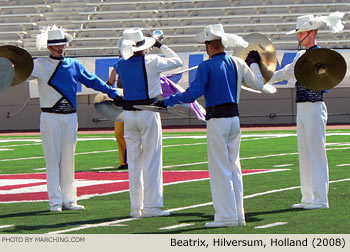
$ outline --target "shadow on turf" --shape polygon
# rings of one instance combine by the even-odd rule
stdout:
[[[287,209],[259,212],[254,212],[246,213],[245,218],[246,216],[246,219],[247,225],[264,220],[263,218],[254,217],[263,215],[274,214],[289,212],[295,212],[302,211],[302,209],[287,208]],[[213,215],[206,215],[202,213],[197,213],[179,214],[173,213],[172,212],[171,217],[182,217],[189,216],[200,217],[203,219],[193,219],[179,220],[179,223],[196,223],[208,222],[213,221]],[[179,234],[184,232],[204,230],[211,230],[209,229],[204,227],[204,223],[203,224],[203,225],[195,227],[173,230],[168,230],[156,232],[150,232],[134,233],[137,234],[159,234],[163,233],[170,234]],[[234,227],[237,228],[246,228],[244,227]]]
[[[16,234],[25,231],[32,231],[43,230],[47,229],[48,230],[53,229],[58,230],[56,229],[71,227],[84,225],[89,224],[98,224],[102,222],[108,222],[118,220],[115,218],[107,218],[103,219],[99,219],[86,221],[77,221],[62,223],[64,222],[48,225],[41,224],[39,225],[17,225],[12,228],[8,230],[4,230],[0,233],[12,233]],[[74,215],[83,213],[83,211],[71,211],[67,210],[62,212],[56,213],[51,212],[47,210],[43,211],[34,211],[30,212],[14,213],[10,214],[0,215],[0,220],[3,218],[27,217],[53,216],[53,217],[57,216],[58,217],[64,215]],[[125,216],[121,218],[126,218]]]
[[[249,222],[253,219],[257,219],[258,218],[253,218],[254,216],[258,216],[272,214],[276,214],[290,212],[294,212],[303,211],[303,209],[291,208],[285,208],[287,209],[274,210],[270,211],[254,212],[249,212],[245,214],[246,220],[248,222]],[[263,219],[259,219],[257,220],[261,220]]]
[[[76,214],[81,212],[75,211],[64,211],[59,213],[55,213],[48,211],[50,210],[45,210],[43,211],[34,211],[30,212],[14,213],[2,215],[0,215],[0,219],[4,218],[21,217],[31,216],[40,215],[46,215],[63,214]]]

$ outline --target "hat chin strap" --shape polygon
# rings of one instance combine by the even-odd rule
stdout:
[[[301,43],[309,36],[312,31],[311,29],[306,36],[299,42],[298,43],[298,51],[301,50]]]
[[[55,47],[51,46],[51,50],[55,51],[56,53],[60,54],[61,57],[63,54],[63,50],[62,53],[59,51],[53,48]]]

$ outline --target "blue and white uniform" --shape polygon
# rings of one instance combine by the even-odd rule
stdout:
[[[128,148],[127,155],[129,174],[131,209],[133,211],[139,211],[145,208],[158,208],[163,206],[163,190],[162,167],[162,133],[160,115],[154,112],[133,109],[133,105],[142,105],[151,104],[157,96],[161,94],[160,73],[174,69],[182,66],[182,61],[175,52],[163,44],[159,49],[165,57],[149,54],[140,56],[134,56],[126,60],[122,58],[118,61],[114,67],[116,71],[119,75],[123,84],[124,92],[124,131],[127,148]]]
[[[76,203],[77,199],[76,192],[76,188],[74,184],[74,155],[77,138],[77,131],[78,123],[76,110],[77,104],[76,100],[77,86],[80,82],[86,86],[107,94],[113,99],[119,94],[95,75],[87,71],[77,60],[70,58],[62,58],[46,57],[34,59],[34,67],[31,78],[37,78],[38,84],[41,110],[40,127],[43,148],[46,164],[48,194],[50,207],[71,203]]]
[[[323,100],[323,91],[318,91],[307,89],[296,81],[297,124],[297,133],[299,160],[300,177],[302,198],[301,203],[305,205],[313,204],[328,208],[328,191],[329,185],[328,162],[326,151],[326,127],[328,115],[326,106]],[[283,69],[276,71],[270,80],[271,83],[295,78],[294,73],[294,68],[297,61],[307,50],[302,50],[297,53],[292,63],[286,65]],[[308,51],[320,47],[318,46],[313,46]]]
[[[235,57],[231,57],[223,53],[214,55],[211,59],[205,61],[200,64],[197,70],[195,79],[184,93],[177,94],[164,99],[165,106],[173,106],[177,104],[192,102],[204,94],[206,107],[208,154],[208,161],[212,198],[215,211],[214,221],[221,222],[237,222],[241,225],[245,225],[245,217],[243,203],[243,184],[239,154],[241,133],[238,110],[238,106],[242,81],[255,90],[262,90],[264,83],[257,63],[252,63],[250,69],[242,59]]]

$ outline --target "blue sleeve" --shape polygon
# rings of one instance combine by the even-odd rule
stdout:
[[[85,69],[85,68],[82,64],[78,63],[80,69],[79,81],[86,86],[100,92],[105,93],[111,98],[114,99],[115,97],[120,95],[119,92],[108,85],[101,79],[96,75],[92,73]]]
[[[166,107],[170,106],[174,106],[178,104],[188,103],[192,103],[193,102],[202,95],[204,94],[206,85],[208,81],[208,75],[201,65],[197,68],[195,80],[191,83],[189,88],[183,93],[178,93],[174,95],[168,97],[164,99],[164,103]]]

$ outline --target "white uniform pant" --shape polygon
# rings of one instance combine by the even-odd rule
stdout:
[[[208,160],[211,191],[215,212],[214,221],[236,221],[245,219],[243,203],[243,183],[242,176],[239,153],[240,147],[240,138],[241,138],[239,117],[232,117],[228,118],[212,118],[207,123]]]
[[[297,103],[297,135],[298,143],[299,161],[302,202],[307,203],[328,205],[328,192],[329,184],[328,163],[326,151],[326,133],[327,113],[327,109],[324,102],[317,102],[313,103],[309,102]]]
[[[76,202],[76,195],[77,191],[74,182],[74,156],[77,138],[77,113],[67,114],[60,114],[41,112],[40,128],[42,140],[43,151],[46,163],[46,167],[47,187],[50,206],[59,205],[70,202]]]
[[[129,187],[131,206],[131,210],[155,207],[163,207],[163,188],[162,165],[162,135],[161,122],[159,113],[141,110],[142,111],[128,111],[124,110],[124,131],[127,148],[127,155],[129,175]]]

